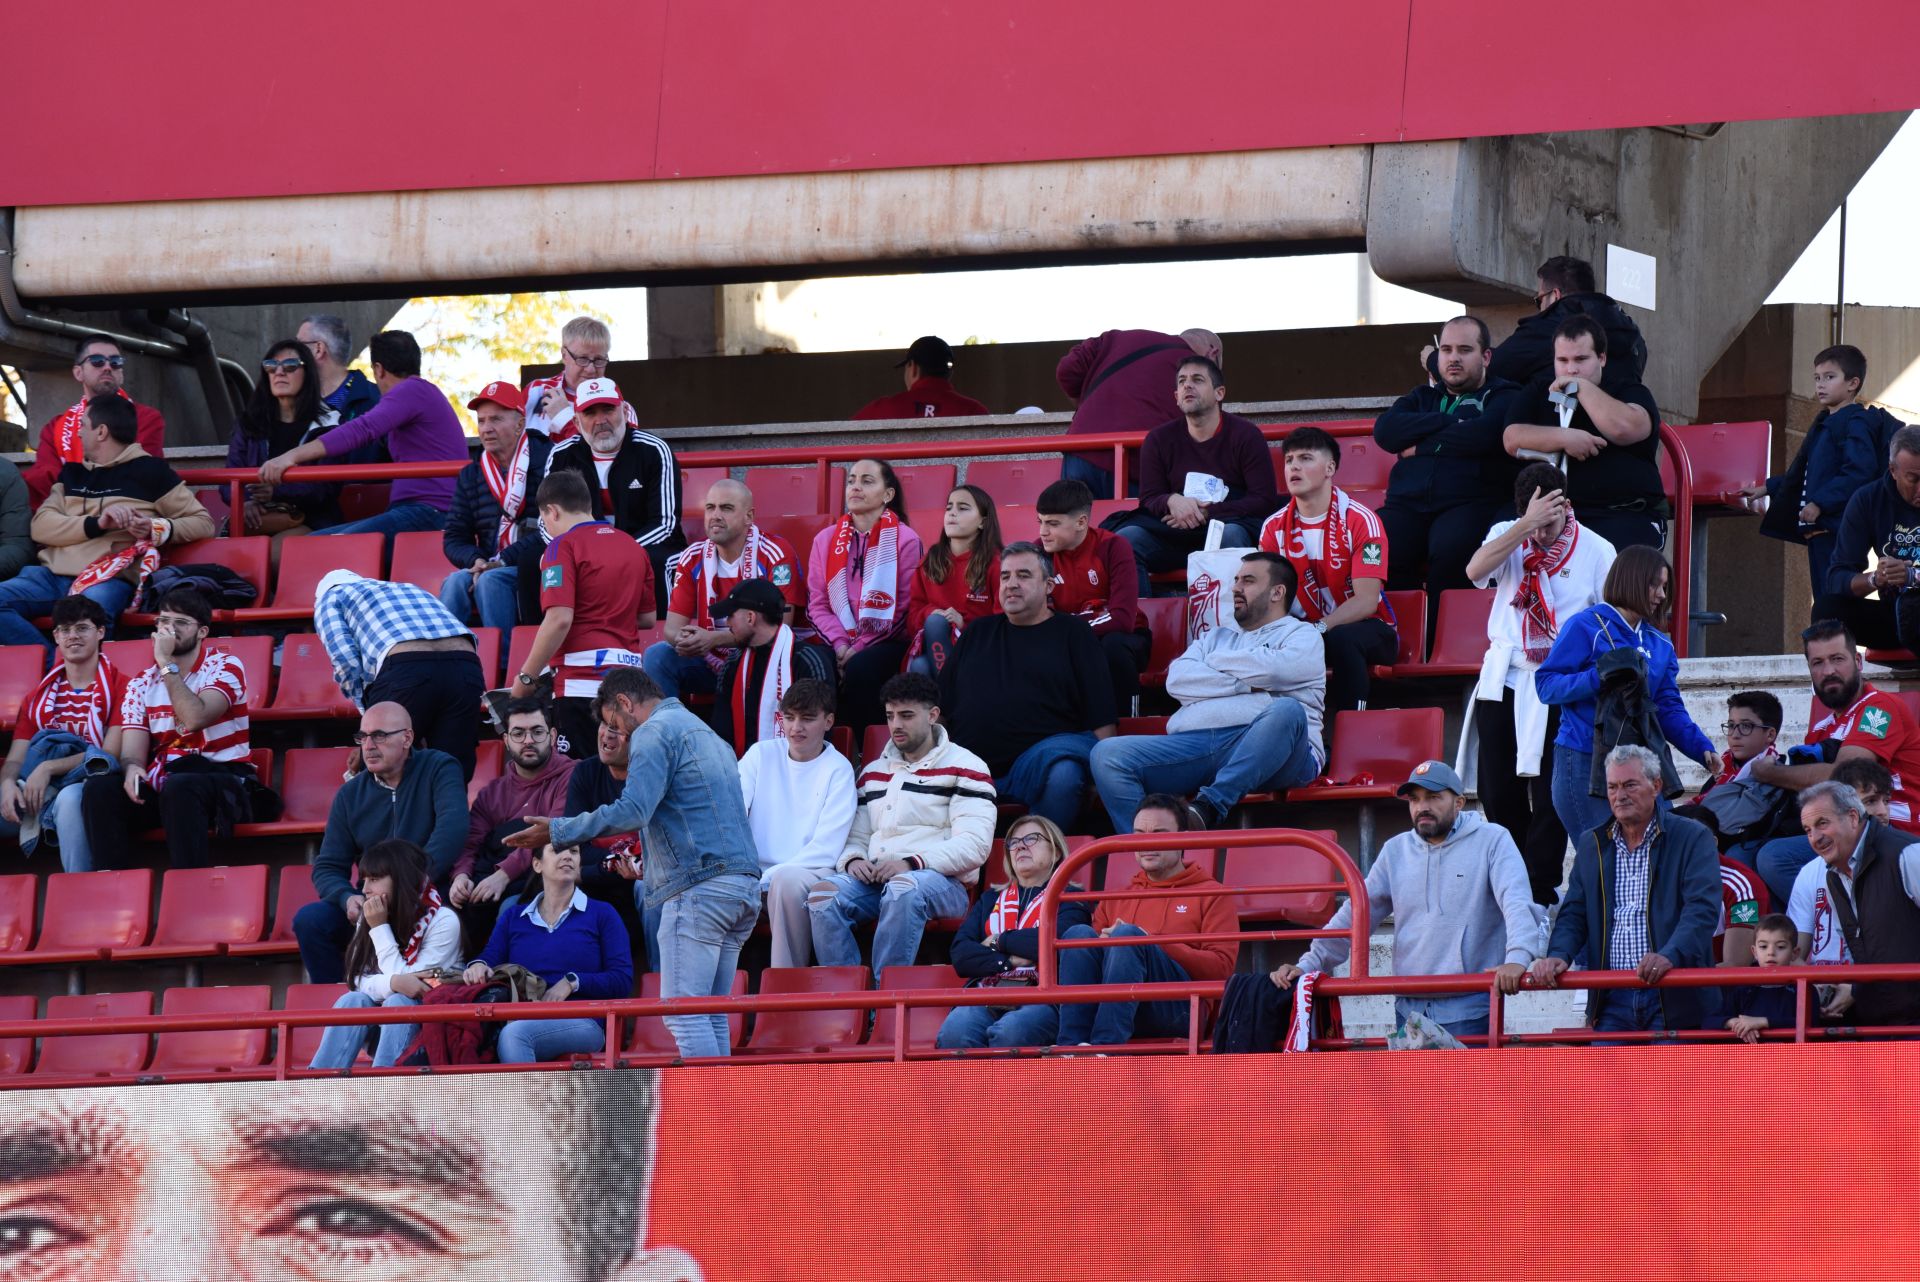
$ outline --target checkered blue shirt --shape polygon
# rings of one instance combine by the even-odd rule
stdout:
[[[1637,846],[1629,847],[1626,843],[1622,826],[1616,821],[1613,827],[1616,862],[1614,877],[1614,908],[1609,941],[1608,969],[1636,971],[1651,948],[1648,924],[1651,847],[1658,834],[1658,822],[1650,821],[1642,840]]]
[[[416,585],[363,578],[334,586],[321,596],[315,607],[315,627],[328,654],[336,682],[354,707],[364,709],[365,688],[378,673],[387,654],[397,643],[474,636],[431,594]]]

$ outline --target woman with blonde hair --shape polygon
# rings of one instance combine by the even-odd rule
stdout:
[[[951,956],[955,970],[973,986],[1032,986],[1038,949],[1040,911],[1045,888],[1068,855],[1066,837],[1052,820],[1032,814],[1015,821],[1005,840],[1009,881],[1003,888],[985,888],[953,940]],[[1052,1045],[1058,1025],[1058,1007],[1038,1003],[1016,1007],[968,1006],[956,1007],[943,1023],[936,1041],[941,1049],[989,1047],[1002,1048]],[[1055,921],[1056,939],[1072,926],[1091,924],[1091,915],[1086,901],[1060,902]],[[1082,889],[1069,882],[1065,890]]]

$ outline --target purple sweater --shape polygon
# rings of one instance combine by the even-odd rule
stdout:
[[[444,393],[435,385],[415,375],[399,382],[371,411],[319,437],[330,458],[348,454],[375,439],[385,438],[390,458],[396,463],[449,461],[464,464],[470,461],[468,438]],[[450,507],[455,487],[455,476],[441,478],[396,480],[392,484],[389,503],[420,502],[444,512]]]
[[[1166,517],[1169,495],[1182,493],[1187,472],[1201,472],[1218,477],[1228,485],[1229,497],[1211,508],[1211,518],[1242,524],[1257,532],[1264,519],[1279,507],[1273,457],[1257,425],[1237,415],[1223,413],[1221,425],[1207,442],[1194,442],[1183,417],[1152,429],[1144,439],[1141,451],[1141,504],[1156,516]]]

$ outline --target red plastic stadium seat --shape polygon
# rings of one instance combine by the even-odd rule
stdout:
[[[997,506],[1018,505],[1032,506],[1046,486],[1061,478],[1061,461],[1057,458],[1042,459],[977,459],[969,462],[965,478],[968,483],[979,487],[991,496]]]
[[[1473,675],[1479,672],[1488,647],[1488,620],[1496,593],[1495,589],[1452,589],[1441,592],[1437,613],[1436,632],[1430,660],[1416,671],[1418,675],[1445,676]]]
[[[47,658],[45,650],[37,645],[0,646],[0,727],[10,732],[15,724],[22,704],[34,691],[45,674]]]
[[[713,484],[730,476],[730,469],[723,466],[682,468],[680,472],[681,508],[683,515],[696,516],[703,514],[706,494]]]
[[[1140,608],[1148,620],[1152,641],[1150,656],[1147,667],[1141,678],[1143,684],[1164,685],[1168,666],[1187,649],[1186,597],[1182,596],[1149,598],[1139,602]]]
[[[225,953],[229,945],[258,942],[266,923],[267,868],[262,864],[191,869],[170,869],[163,874],[158,915],[151,944],[143,948],[113,950],[113,959],[204,956]]]
[[[409,531],[396,535],[391,556],[391,566],[387,577],[390,582],[415,584],[438,598],[441,582],[455,570],[444,555],[442,534],[437,531]]]
[[[817,472],[814,467],[765,466],[745,468],[743,481],[753,493],[756,515],[764,529],[770,517],[796,516],[825,511],[838,512],[843,505],[845,467],[831,468],[828,492],[824,497],[819,494]]]
[[[677,1045],[663,1018],[656,1016],[640,1016],[633,1021],[633,1028],[626,1041],[625,1048],[629,1053],[678,1055]],[[649,970],[642,975],[639,998],[656,1001],[660,995],[660,974]],[[745,1021],[745,1015],[729,1016],[730,1046],[739,1046]],[[748,976],[744,970],[736,970],[730,991],[732,996],[745,996],[748,989]]]
[[[271,539],[262,535],[212,538],[162,549],[162,562],[169,565],[214,564],[228,567],[255,588],[254,606],[263,606],[268,598],[270,567]],[[121,616],[122,626],[141,627],[150,625],[154,615],[129,610]],[[215,610],[215,621],[231,620],[233,612],[229,610]]]
[[[1769,476],[1771,423],[1763,422],[1682,424],[1671,425],[1685,449],[1692,472],[1694,507],[1725,506],[1745,515],[1746,509],[1735,504],[1741,490],[1764,481]]]
[[[949,965],[896,965],[888,968],[881,978],[880,990],[888,991],[965,988],[967,982]],[[940,1026],[953,1007],[921,1007],[907,1009],[907,1050],[912,1051],[933,1049]],[[878,1046],[891,1046],[895,1036],[895,1009],[887,1007],[877,1009],[868,1044]]]
[[[754,1028],[744,1051],[763,1054],[797,1054],[858,1044],[866,1025],[864,1010],[824,1010],[820,1011],[768,1011],[757,1014]],[[818,966],[789,968],[769,967],[762,972],[759,994],[862,992],[870,987],[870,971],[864,966]]]
[[[282,817],[276,822],[239,825],[236,831],[245,835],[313,835],[323,831],[333,796],[340,788],[351,749],[346,747],[292,749],[287,752],[284,775],[280,790],[283,802]]]
[[[143,1033],[42,1037],[39,1058],[33,1072],[38,1077],[124,1076],[139,1073],[148,1059],[149,1037]],[[153,993],[141,992],[50,997],[44,1017],[49,1020],[136,1018],[153,1014]]]
[[[762,510],[757,516],[757,523],[763,531],[783,537],[792,548],[800,565],[804,566],[808,561],[814,541],[818,534],[836,521],[837,515],[816,514],[782,515],[767,515]]]
[[[1340,456],[1337,472],[1337,484],[1357,498],[1357,491],[1372,490],[1385,491],[1396,457],[1367,437],[1344,437],[1339,440]],[[1270,446],[1278,489],[1285,494],[1285,467],[1281,444],[1276,440]],[[1359,500],[1376,511],[1378,505]]]
[[[828,739],[832,746],[857,767],[861,763],[853,761],[855,754],[851,726],[836,726],[829,732]]]
[[[1341,875],[1323,854],[1300,845],[1285,842],[1269,846],[1227,848],[1222,883],[1228,886],[1254,886],[1320,883],[1339,884]],[[1246,895],[1235,898],[1235,907],[1241,919],[1265,921],[1282,919],[1317,928],[1330,919],[1334,911],[1337,892],[1327,891]],[[1318,830],[1316,834],[1338,844],[1337,834],[1330,830]]]
[[[206,644],[224,649],[240,660],[246,678],[250,717],[267,704],[273,678],[272,638],[265,636],[209,636]],[[154,666],[151,634],[144,636],[111,640],[103,643],[102,652],[112,665],[130,679]]]
[[[949,463],[924,463],[920,464],[895,464],[894,470],[902,490],[902,499],[909,509],[926,508],[943,510],[947,497],[956,486],[957,465]],[[844,484],[844,472],[836,468],[836,479]]]
[[[478,659],[483,673],[483,681],[488,689],[497,688],[501,677],[501,634],[498,628],[474,627]],[[531,629],[537,632],[537,625]]]
[[[298,1011],[330,1009],[350,990],[346,984],[301,983],[288,985],[282,1007],[284,1011]],[[289,1063],[293,1068],[306,1068],[310,1066],[326,1030],[322,1026],[294,1028],[290,1030]]]
[[[500,739],[484,740],[477,745],[475,770],[468,787],[469,806],[487,784],[499,778],[504,767],[504,745]]]
[[[39,962],[104,960],[111,950],[137,947],[146,942],[149,927],[154,873],[149,869],[124,870],[48,875],[40,936],[33,950],[19,959]]]
[[[37,878],[30,873],[0,877],[0,954],[25,953],[32,941],[36,914]]]
[[[1285,797],[1289,802],[1348,799],[1375,799],[1391,797],[1419,762],[1442,757],[1444,745],[1444,713],[1438,708],[1340,711],[1336,716],[1331,761],[1326,774],[1332,783],[1289,789]],[[1369,777],[1370,783],[1354,782]]]
[[[1384,593],[1393,614],[1399,644],[1392,667],[1396,674],[1403,666],[1418,665],[1424,660],[1426,652],[1426,634],[1427,600],[1424,591],[1414,589]],[[1387,670],[1377,667],[1373,669],[1374,675],[1388,675]]]
[[[163,1033],[158,1036],[149,1071],[156,1073],[216,1073],[258,1067],[266,1061],[268,1041],[267,1028]],[[202,988],[170,988],[162,995],[162,1015],[199,1015],[256,1013],[271,1010],[271,987],[267,985]]]
[[[278,878],[272,929],[264,941],[230,945],[228,953],[235,956],[297,952],[297,942],[293,930],[293,920],[300,908],[319,899],[312,880],[311,867],[305,864],[291,864],[281,868]],[[290,753],[289,770],[293,766]]]
[[[330,659],[318,635],[313,633],[297,633],[287,636],[283,643],[276,687],[270,704],[252,709],[253,718],[260,721],[291,720],[350,719],[359,713],[341,691],[333,676]]]
[[[884,753],[889,741],[889,728],[883,724],[866,726],[863,737],[861,757],[859,761],[854,763],[857,775],[860,767],[877,759]]]
[[[370,518],[386,511],[390,503],[390,482],[351,484],[343,486],[339,497],[340,508],[345,522],[352,522]]]
[[[267,609],[235,611],[233,617],[237,621],[284,620],[310,618],[319,581],[329,572],[342,568],[371,579],[382,579],[385,546],[381,535],[370,533],[334,536],[314,535],[284,540],[272,601]]]
[[[1117,735],[1163,735],[1167,733],[1167,725],[1169,718],[1165,716],[1145,716],[1141,717],[1122,717],[1117,720]]]
[[[32,1058],[34,1039],[30,1036],[0,1039],[0,1076],[13,1076],[27,1072]],[[36,999],[30,995],[0,997],[0,1021],[29,1021],[35,1018]]]

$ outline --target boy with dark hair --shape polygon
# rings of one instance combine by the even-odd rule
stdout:
[[[1052,559],[1054,569],[1052,603],[1055,611],[1080,617],[1090,624],[1105,656],[1113,684],[1116,709],[1130,711],[1139,692],[1139,674],[1151,655],[1151,638],[1145,614],[1138,608],[1139,593],[1132,546],[1122,537],[1090,523],[1094,498],[1088,486],[1080,480],[1065,479],[1049,484],[1035,500],[1039,543]]]
[[[1763,1031],[1794,1028],[1796,1022],[1794,1006],[1796,990],[1793,984],[1754,984],[1726,988],[1726,1005],[1710,1019],[1708,1026],[1733,1031],[1744,1043],[1757,1044]],[[1754,963],[1763,970],[1791,966],[1796,960],[1797,930],[1792,920],[1784,914],[1772,913],[1761,918],[1756,925],[1751,949]]]
[[[1845,508],[1852,494],[1873,484],[1883,472],[1891,438],[1903,424],[1882,408],[1863,405],[1859,399],[1867,371],[1867,360],[1858,347],[1842,344],[1823,349],[1813,360],[1814,397],[1821,407],[1786,471],[1742,492],[1750,499],[1766,498],[1770,501],[1759,531],[1769,537],[1806,545],[1812,596],[1821,596]]]
[[[1391,664],[1399,648],[1395,620],[1382,592],[1389,576],[1389,537],[1380,517],[1334,483],[1340,455],[1338,443],[1324,430],[1309,426],[1289,432],[1281,448],[1289,501],[1263,523],[1258,548],[1285,558],[1302,587],[1291,609],[1322,635],[1329,674],[1326,693],[1328,715],[1357,708],[1370,691],[1369,666]]]
[[[780,736],[760,740],[747,749],[740,762],[740,783],[762,870],[760,881],[772,937],[772,965],[783,967],[810,965],[812,957],[812,927],[808,898],[812,887],[835,868],[855,816],[856,793],[853,767],[827,739],[834,725],[835,697],[831,682],[805,678],[794,683],[779,700]]]
[[[1878,822],[1889,823],[1889,809],[1894,789],[1892,772],[1877,758],[1864,756],[1842,760],[1835,765],[1831,779],[1854,788],[1869,815]]]

